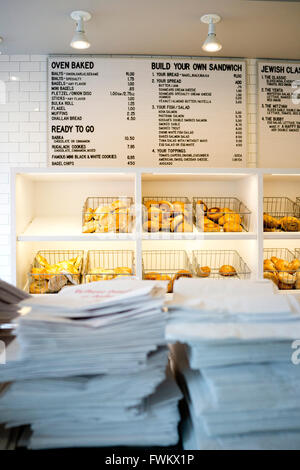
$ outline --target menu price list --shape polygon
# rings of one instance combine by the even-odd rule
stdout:
[[[258,120],[259,124],[259,148],[260,166],[287,167],[299,166],[299,158],[300,154],[299,149],[300,125],[300,63],[271,62],[259,62],[258,68],[259,104]]]
[[[245,165],[246,130],[245,105],[246,98],[244,61],[186,60],[123,59],[94,57],[88,60],[83,58],[53,57],[49,60],[49,117],[49,166],[73,166],[162,167],[166,166],[175,167],[194,166],[239,167]]]

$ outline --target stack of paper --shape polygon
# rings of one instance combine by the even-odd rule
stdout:
[[[174,381],[166,375],[168,352],[164,338],[166,315],[163,306],[165,290],[151,282],[121,280],[71,287],[54,296],[31,298],[21,303],[25,307],[30,307],[29,312],[18,319],[17,338],[7,349],[7,365],[1,368],[1,381],[14,381],[0,393],[0,419],[9,427],[30,424],[33,431],[29,444],[30,448],[46,448],[75,446],[142,445],[172,445],[178,441],[177,427],[179,419],[177,404],[181,394]]]
[[[172,357],[179,381],[185,393],[188,416],[183,427],[183,444],[186,449],[300,449],[300,369],[293,360],[292,341],[300,338],[300,306],[294,298],[269,293],[264,284],[264,295],[261,294],[259,283],[244,282],[240,290],[236,289],[234,296],[222,298],[218,289],[212,286],[210,282],[199,283],[192,286],[180,280],[175,288],[176,293],[173,302],[169,305],[170,317],[167,328],[167,339],[174,341],[184,342],[188,345],[176,344],[172,347]],[[224,290],[230,293],[232,286],[225,281]]]
[[[5,342],[7,344],[11,338],[11,334],[13,329],[13,322],[18,316],[20,311],[19,302],[29,297],[29,295],[23,291],[11,285],[0,279],[0,340]]]

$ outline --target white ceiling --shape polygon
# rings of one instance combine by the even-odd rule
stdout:
[[[217,27],[217,35],[224,48],[215,56],[234,57],[300,59],[300,1],[210,0],[0,0],[0,35],[4,37],[4,41],[0,48],[3,54],[22,54],[75,53],[69,45],[75,26],[69,15],[72,10],[81,9],[90,11],[93,16],[86,29],[88,37],[92,45],[86,52],[93,54],[141,54],[164,55],[205,55],[200,47],[207,34],[207,26],[200,22],[200,16],[206,13],[218,13],[223,19]]]

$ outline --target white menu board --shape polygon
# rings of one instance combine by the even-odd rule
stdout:
[[[258,162],[260,167],[292,167],[300,168],[300,63],[276,61],[258,61]]]
[[[51,56],[48,62],[48,166],[105,167],[246,167],[246,65],[244,60],[227,60],[139,58],[105,58],[98,56]]]

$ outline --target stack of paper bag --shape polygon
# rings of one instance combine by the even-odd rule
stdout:
[[[91,283],[86,285],[70,287],[53,296],[30,298],[20,304],[29,311],[18,319],[16,338],[7,348],[7,364],[1,368],[1,382],[13,382],[5,387],[0,396],[0,421],[6,423],[6,427],[14,427],[29,424],[33,432],[28,445],[32,448],[46,448],[88,446],[130,445],[134,446],[149,445],[174,445],[178,440],[177,428],[179,419],[177,404],[181,396],[179,389],[171,377],[167,376],[168,352],[164,336],[167,313],[163,307],[165,290],[151,282],[121,280]]]
[[[293,341],[300,338],[300,305],[294,297],[274,294],[272,287],[265,283],[232,281],[216,283],[209,281],[180,280],[175,288],[175,297],[169,305],[170,317],[167,327],[167,340],[174,342],[187,343],[172,345],[172,357],[179,381],[184,391],[188,413],[183,426],[183,444],[186,449],[300,449],[300,368],[293,360]]]

